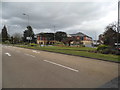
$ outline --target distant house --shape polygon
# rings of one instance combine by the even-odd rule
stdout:
[[[54,33],[40,33],[36,35],[37,37],[37,44],[44,45],[51,45],[55,43],[54,37]]]
[[[79,32],[75,34],[68,34],[72,37],[76,37],[75,38],[80,40],[91,41],[93,39],[91,37],[84,34],[80,32]]]
[[[82,43],[84,45],[91,45],[92,43],[92,38],[91,37],[80,32],[79,32],[75,34],[71,34],[67,35],[69,39],[70,37],[72,39],[71,44],[81,44]]]
[[[79,33],[73,34],[67,34],[67,38],[62,40],[63,43],[65,44],[74,45],[78,45],[82,44],[86,46],[89,45],[93,44],[92,43],[92,38],[91,37],[84,34],[80,32]],[[37,37],[37,44],[44,45],[51,45],[55,43],[56,41],[54,39],[54,33],[40,33],[36,35]]]

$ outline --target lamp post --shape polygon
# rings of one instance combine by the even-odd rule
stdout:
[[[120,4],[119,6],[120,2],[119,0],[118,2],[118,21],[117,34],[117,47],[118,49],[119,39],[118,41],[119,35],[119,31],[120,27],[119,26],[120,22],[119,19],[120,21],[119,17],[120,19],[119,14],[119,10],[120,6],[119,8]]]
[[[28,20],[28,28],[30,26],[29,23],[29,15],[25,13],[22,14],[25,15],[26,15]],[[30,40],[30,44],[31,42],[31,35],[28,39]]]
[[[24,13],[22,14],[25,15],[26,15],[28,19],[28,27],[29,25],[29,15]]]
[[[54,27],[54,45],[55,43],[55,25]]]

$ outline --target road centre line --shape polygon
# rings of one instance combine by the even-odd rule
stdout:
[[[6,55],[11,56],[11,54],[9,53],[5,53]]]
[[[80,71],[75,69],[74,69],[70,67],[65,66],[54,62],[46,60],[43,60],[46,62],[59,66],[73,71],[78,72]]]
[[[39,53],[41,53],[34,50],[32,50],[32,52]]]
[[[36,57],[34,56],[29,54],[25,54],[25,55],[33,57]]]

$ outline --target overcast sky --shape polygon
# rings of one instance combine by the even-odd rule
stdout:
[[[23,32],[28,24],[28,21],[27,16],[23,15],[23,13],[29,14],[30,24],[32,26],[35,33],[46,32],[53,32],[54,30],[54,25],[56,31],[63,31],[68,33],[69,34],[77,33],[78,32],[82,32],[94,38],[100,34],[104,32],[106,26],[111,23],[117,21],[118,12],[117,5],[117,0],[112,1],[114,2],[2,2],[2,17],[0,17],[1,20],[2,18],[2,24],[8,25],[7,26],[9,34],[13,35],[11,34],[18,32],[23,33]],[[3,26],[0,26],[0,28],[1,30]]]

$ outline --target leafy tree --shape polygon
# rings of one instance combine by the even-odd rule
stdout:
[[[56,32],[55,35],[55,40],[60,41],[60,43],[63,39],[67,38],[67,34],[65,32],[59,31],[60,32]]]
[[[39,35],[46,38],[48,41],[53,40],[54,40],[54,33],[40,33],[37,35]]]
[[[23,38],[24,42],[29,42],[27,41],[31,42],[35,42],[35,36],[34,38],[35,35],[31,26],[27,26],[27,30],[25,30],[23,35],[24,37]],[[29,37],[32,39],[30,40],[26,39]]]
[[[0,32],[0,42],[2,42],[2,34]]]
[[[6,26],[4,24],[4,26],[1,33],[2,35],[2,42],[6,42],[4,41],[8,40],[8,34]]]
[[[13,44],[14,43],[14,39],[12,35],[10,38],[10,43]]]
[[[114,46],[114,45],[117,41],[117,32],[118,34],[119,36],[118,38],[120,43],[120,32],[119,34],[117,31],[117,24],[115,23],[111,23],[113,24],[109,24],[105,29],[106,29],[103,35],[103,40],[105,45],[107,45]]]
[[[61,42],[63,39],[67,38],[67,34],[64,32],[59,32],[61,31],[55,33],[55,40],[56,40]],[[40,33],[37,35],[39,35],[46,38],[49,42],[49,40],[54,40],[54,33]]]
[[[73,38],[72,37],[68,37],[62,40],[62,41],[65,45],[69,44],[67,45],[70,46],[70,44],[73,40]]]

